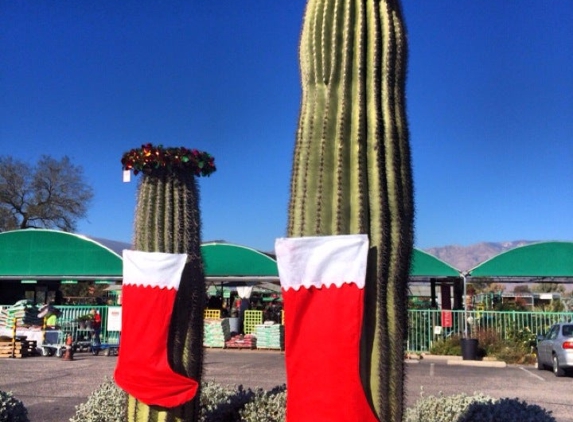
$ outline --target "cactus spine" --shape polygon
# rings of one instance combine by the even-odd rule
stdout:
[[[290,196],[288,233],[290,237],[303,236],[365,233],[369,235],[371,250],[369,256],[361,353],[361,375],[364,388],[372,406],[381,421],[401,421],[404,404],[404,368],[403,357],[407,328],[407,286],[413,242],[414,205],[407,123],[405,111],[406,37],[399,1],[367,0],[307,0],[300,45],[300,66],[302,85],[302,100],[295,147]]]
[[[140,150],[133,150],[125,154],[122,162],[125,169],[134,169],[135,175],[141,170],[144,174],[139,183],[135,219],[134,246],[136,250],[147,252],[186,253],[188,257],[174,305],[170,327],[168,343],[169,360],[174,371],[192,378],[200,382],[202,373],[203,353],[203,315],[205,303],[205,284],[200,246],[200,228],[199,195],[195,176],[208,175],[215,170],[212,157],[205,153],[183,149],[165,149],[147,144]],[[191,422],[199,420],[199,402],[200,390],[194,399],[184,405],[171,409],[148,406],[130,395],[128,402],[128,422]]]

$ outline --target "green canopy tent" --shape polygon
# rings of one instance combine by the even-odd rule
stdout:
[[[495,256],[478,265],[464,274],[464,284],[473,280],[486,279],[506,283],[521,283],[525,282],[538,283],[573,283],[573,242],[563,242],[553,241],[529,244],[512,249]]]
[[[225,286],[230,287],[241,285],[257,285],[268,290],[280,291],[278,271],[275,257],[248,247],[229,243],[210,242],[202,245],[201,249],[204,261],[207,283],[211,285],[219,284],[221,289]],[[441,282],[453,284],[461,281],[460,272],[453,267],[433,256],[418,249],[414,249],[410,274],[411,280],[423,283],[432,282],[432,290],[435,302],[435,284]]]
[[[460,277],[460,272],[456,269],[443,261],[425,252],[418,249],[414,249],[412,259],[410,278],[414,279],[419,278]]]
[[[276,260],[273,256],[248,247],[229,243],[211,242],[201,244],[201,251],[203,258],[206,281],[208,285],[216,285],[232,287],[250,285],[255,285],[262,288],[276,292],[280,291],[278,272]]]
[[[0,280],[2,287],[0,294],[0,303],[12,303],[22,298],[26,291],[34,290],[34,292],[41,290],[56,291],[61,282],[94,281],[92,282],[111,283],[122,279],[122,259],[118,254],[101,244],[84,236],[55,230],[41,229],[23,229],[0,233]]]
[[[429,285],[430,290],[429,294],[432,307],[437,307],[437,301],[436,286],[444,286],[445,289],[453,285],[454,293],[454,310],[463,307],[463,281],[460,271],[434,256],[415,248],[413,251],[409,282],[411,295],[416,297],[428,295],[427,290]]]
[[[272,254],[267,254],[248,247],[229,243],[210,242],[202,245],[201,250],[204,259],[205,275],[208,281],[229,283],[250,280],[261,282],[279,283],[279,278],[276,260]],[[434,278],[460,278],[460,272],[453,267],[433,256],[418,249],[414,248],[410,275],[411,279],[423,280]]]
[[[573,283],[573,242],[563,242],[554,241],[550,242],[541,242],[518,247],[500,254],[482,263],[467,272],[467,276],[471,278],[487,278],[507,282],[534,282]]]

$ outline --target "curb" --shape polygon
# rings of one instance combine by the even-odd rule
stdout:
[[[503,368],[508,366],[506,362],[494,360],[490,358],[485,358],[482,360],[463,360],[462,356],[435,355],[424,355],[423,360],[429,361],[433,361],[444,362],[449,365],[467,366],[482,367],[496,367]]]
[[[494,367],[503,368],[507,367],[506,362],[498,361],[480,361],[474,360],[476,361],[468,360],[447,360],[448,365],[466,366],[479,367]]]

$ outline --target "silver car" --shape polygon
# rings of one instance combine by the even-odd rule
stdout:
[[[553,372],[557,377],[561,377],[573,369],[573,323],[557,323],[552,326],[545,336],[538,336],[537,341],[537,369],[542,370],[548,367],[552,368]]]

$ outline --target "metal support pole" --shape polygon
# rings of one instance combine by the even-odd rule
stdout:
[[[463,285],[463,298],[464,320],[464,338],[468,339],[468,327],[467,306],[467,273],[462,273]]]

